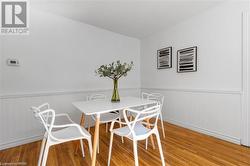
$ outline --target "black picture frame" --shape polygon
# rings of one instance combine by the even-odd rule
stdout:
[[[167,47],[157,50],[157,69],[163,69],[172,68],[172,47]]]
[[[178,50],[177,53],[177,73],[195,72],[197,71],[197,46],[192,46],[194,47],[190,47]]]

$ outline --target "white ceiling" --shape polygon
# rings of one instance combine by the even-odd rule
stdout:
[[[222,2],[224,0],[179,0],[171,1],[167,0],[163,1],[151,0],[152,1],[146,0],[118,0],[114,1],[106,0],[97,1],[93,0],[92,1],[80,0],[75,1],[73,0],[54,0],[46,1],[36,1],[31,4],[34,7],[57,14],[79,21],[115,32],[129,36],[138,38],[142,38],[151,34],[169,27],[192,16],[196,15]]]

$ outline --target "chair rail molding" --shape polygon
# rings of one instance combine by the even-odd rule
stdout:
[[[53,96],[64,95],[75,94],[86,93],[90,93],[105,92],[112,91],[112,88],[107,88],[105,89],[86,89],[72,90],[50,91],[34,92],[30,92],[16,93],[0,94],[0,99],[4,99],[19,98],[33,97],[46,96]],[[124,91],[126,91],[140,89],[138,86],[138,88],[134,87],[136,88],[119,88],[119,90]]]
[[[241,95],[243,92],[240,90],[234,90],[218,89],[203,89],[187,88],[174,88],[170,87],[168,88],[164,87],[164,88],[146,87],[143,87],[140,89],[145,90],[151,90],[160,91],[158,90],[169,91],[183,92],[200,93],[207,93],[222,94],[226,94]]]
[[[250,128],[250,124],[249,101],[249,81],[249,73],[249,64],[250,64],[249,60],[250,60],[248,57],[250,56],[249,53],[249,49],[248,47],[249,41],[250,35],[249,37],[250,32],[249,28],[249,12],[247,11],[242,13],[242,94],[241,99],[242,105],[241,116],[242,120],[241,135],[241,144],[246,146],[250,146],[250,131],[249,133]]]

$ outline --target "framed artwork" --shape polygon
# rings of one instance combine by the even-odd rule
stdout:
[[[195,47],[192,47],[181,49],[177,51],[177,72],[180,73],[189,72],[193,72],[197,71],[197,46],[193,46]]]
[[[158,50],[157,51],[157,69],[161,69],[172,68],[172,47],[168,47]]]

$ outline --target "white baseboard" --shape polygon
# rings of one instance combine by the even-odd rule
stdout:
[[[43,137],[43,135],[35,135],[37,136],[33,136],[25,138],[19,139],[9,142],[1,144],[0,145],[0,150],[6,149],[18,146],[29,143],[37,141],[42,139]]]
[[[234,137],[226,135],[221,133],[215,132],[210,130],[195,126],[190,124],[186,124],[175,120],[169,119],[165,119],[165,121],[167,121],[169,123],[179,126],[195,131],[201,133],[217,138],[230,142],[240,145],[241,143],[241,139],[239,138]]]

